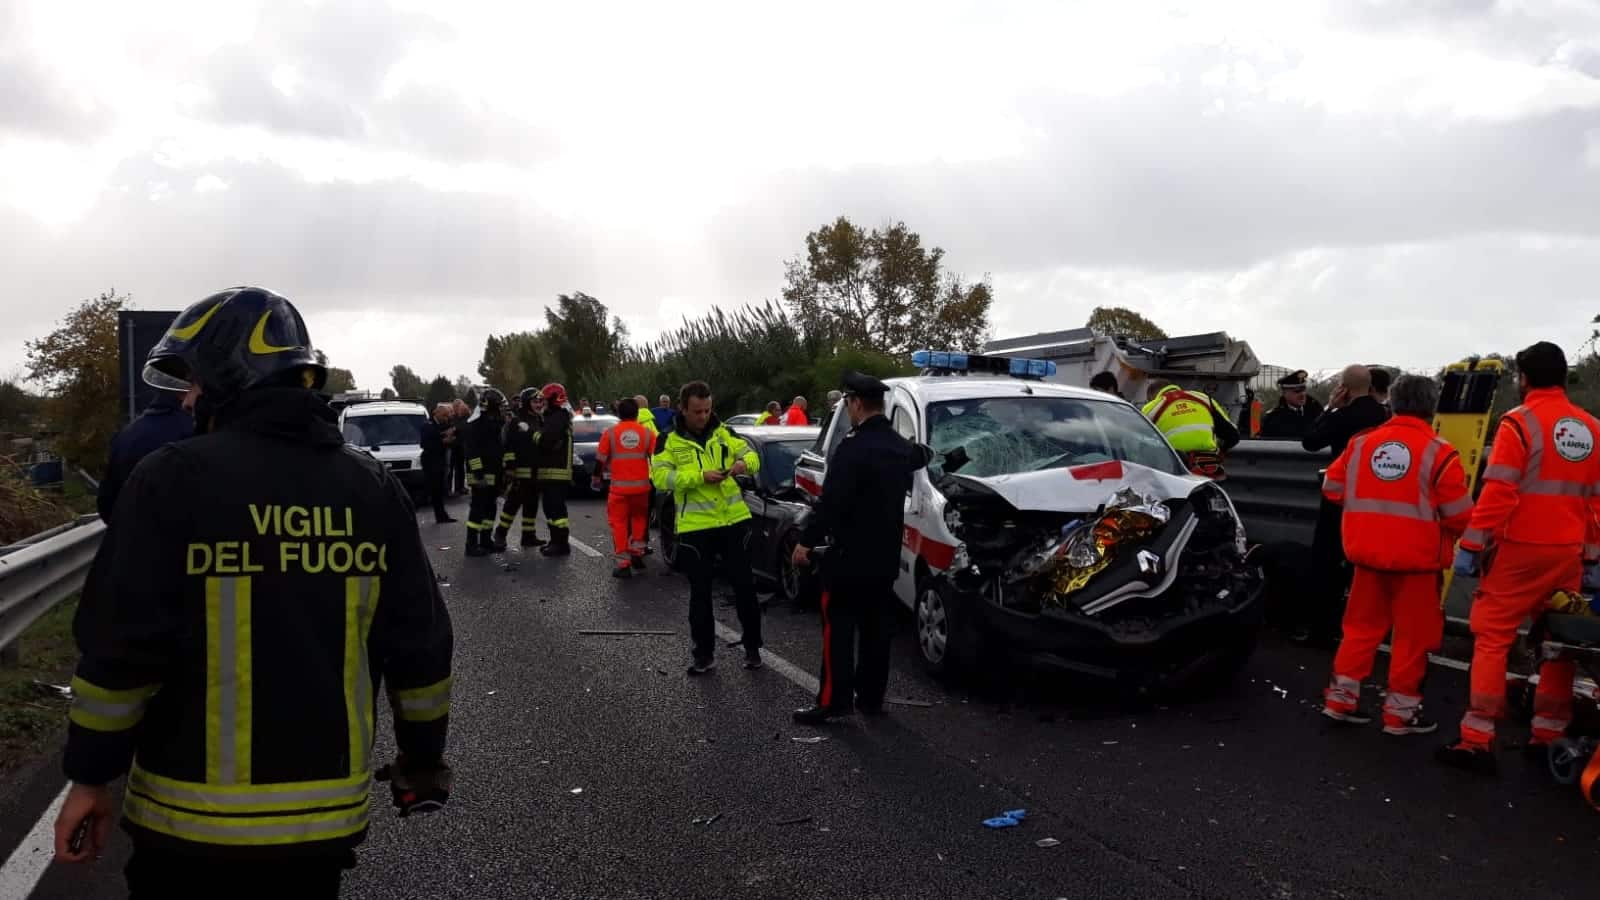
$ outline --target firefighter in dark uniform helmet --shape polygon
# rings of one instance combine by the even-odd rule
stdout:
[[[503,433],[503,460],[508,487],[493,538],[493,549],[504,552],[508,535],[520,510],[522,517],[520,543],[522,547],[535,547],[546,543],[537,537],[535,525],[539,504],[539,489],[534,477],[536,445],[534,440],[543,419],[537,409],[540,404],[539,389],[528,387],[517,393],[513,406],[514,417],[506,423]]]
[[[502,440],[506,404],[505,395],[493,387],[480,390],[477,395],[477,405],[467,423],[465,452],[470,498],[465,556],[478,557],[488,555],[494,548],[492,543],[496,520],[497,497],[504,486],[504,451]]]
[[[549,543],[540,549],[546,556],[565,556],[571,553],[567,499],[573,477],[573,442],[572,415],[564,387],[558,383],[551,383],[540,389],[545,405],[542,421],[536,437],[535,476],[551,535]]]
[[[914,473],[928,464],[927,451],[896,433],[883,413],[887,385],[875,377],[851,371],[843,379],[845,410],[853,427],[832,453],[819,504],[792,556],[800,566],[811,561],[812,549],[827,541],[830,545],[821,562],[823,586],[821,605],[824,627],[823,662],[816,705],[793,713],[795,722],[815,725],[856,710],[872,714],[882,713],[889,673],[890,644],[897,602],[892,588],[899,571],[905,500],[912,488]]]
[[[406,492],[380,462],[344,443],[321,387],[326,379],[297,310],[281,295],[241,286],[204,299],[180,314],[148,357],[145,381],[169,391],[197,387],[196,437],[159,449],[140,462],[125,485],[86,581],[73,627],[81,657],[75,673],[64,767],[71,785],[55,827],[56,856],[67,863],[93,859],[105,848],[116,808],[108,784],[128,777],[120,812],[135,849],[125,871],[132,898],[188,896],[334,898],[368,828],[377,689],[386,683],[400,755],[385,771],[401,814],[439,808],[448,797],[450,779],[444,756],[450,697],[452,632]]]

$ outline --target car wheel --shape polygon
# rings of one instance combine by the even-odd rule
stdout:
[[[800,570],[792,561],[794,549],[798,544],[798,536],[792,533],[780,540],[773,571],[776,575],[777,594],[783,601],[793,604],[799,604],[804,598],[806,580]]]
[[[925,669],[933,676],[943,678],[951,676],[957,669],[957,658],[960,642],[947,592],[942,589],[939,583],[930,579],[921,579],[918,584],[914,615],[918,650]]]
[[[676,536],[675,523],[675,512],[669,500],[661,504],[658,508],[658,528],[660,552],[663,559],[667,566],[676,568],[677,562],[678,541]]]

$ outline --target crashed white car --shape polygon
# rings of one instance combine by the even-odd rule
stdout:
[[[916,477],[906,501],[898,597],[914,611],[921,658],[935,675],[982,665],[994,654],[1141,684],[1183,682],[1193,676],[1230,674],[1250,656],[1263,612],[1261,572],[1248,561],[1243,525],[1219,484],[1191,475],[1163,436],[1130,404],[1100,392],[1041,381],[1049,363],[954,353],[931,355],[918,353],[919,377],[888,379],[887,416],[901,436],[932,447],[932,463]],[[815,449],[797,465],[796,485],[819,495],[829,455],[850,427],[841,410]]]

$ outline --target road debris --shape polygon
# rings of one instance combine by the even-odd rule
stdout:
[[[724,816],[719,812],[708,817],[692,819],[692,824],[703,827],[709,827]]]
[[[486,696],[493,696],[497,694],[497,690],[491,690],[486,693]]]
[[[584,793],[584,787],[578,787],[570,790],[570,794],[577,795]]]
[[[580,629],[577,633],[581,635],[598,636],[676,636],[676,631],[658,630],[625,630],[603,629]]]
[[[73,692],[70,686],[51,683],[46,682],[35,679],[32,684],[43,693],[52,693],[66,699],[72,699]]]
[[[1035,842],[1036,846],[1042,848],[1050,848],[1059,846],[1060,842],[1059,840],[1052,838],[1044,838]]]
[[[1018,809],[1005,812],[994,818],[984,820],[983,824],[992,829],[1016,827],[1025,819],[1027,813],[1026,809]]]
[[[772,824],[781,827],[808,823],[814,820],[812,816],[805,816],[803,817],[778,821]]]
[[[812,745],[819,744],[828,740],[826,736],[818,736],[805,737],[797,736],[791,738],[792,742],[803,744],[810,744]]]
[[[931,708],[934,704],[930,702],[908,698],[889,698],[885,702],[892,705],[922,708]]]
[[[1119,744],[1120,742],[1116,740],[1107,740],[1102,742],[1103,746],[1114,746]]]
[[[451,546],[439,546],[437,549],[441,551],[448,551],[452,549]]]

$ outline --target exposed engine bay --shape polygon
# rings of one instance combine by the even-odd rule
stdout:
[[[987,479],[945,473],[935,486],[946,497],[945,524],[962,545],[948,574],[957,588],[1018,614],[1093,619],[1121,631],[1148,631],[1163,621],[1237,603],[1257,588],[1263,575],[1248,559],[1244,531],[1228,498],[1217,484],[1172,476],[1133,464],[1115,463],[1092,472],[1064,470]]]

